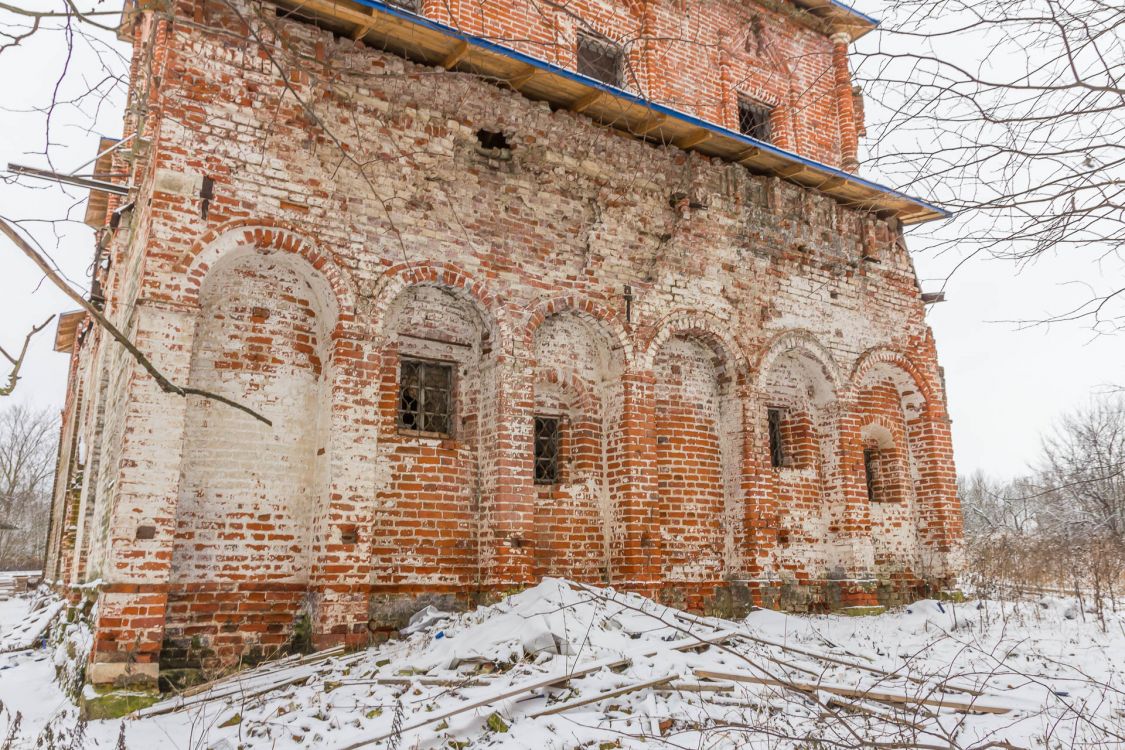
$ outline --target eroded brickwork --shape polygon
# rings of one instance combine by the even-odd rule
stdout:
[[[189,24],[150,12],[137,17],[133,96],[148,112],[125,123],[145,135],[142,146],[120,157],[139,189],[110,240],[106,309],[172,380],[234,398],[273,423],[207,399],[164,394],[116,344],[88,335],[73,354],[85,398],[67,402],[87,416],[66,421],[98,455],[97,470],[81,482],[88,505],[82,572],[56,579],[103,581],[92,678],[103,681],[258,659],[301,643],[361,642],[397,627],[423,604],[464,605],[554,574],[635,589],[699,610],[723,612],[751,602],[816,609],[898,599],[946,583],[955,569],[960,530],[943,387],[914,272],[897,224],[784,181],[674,148],[638,141],[466,73],[424,67],[302,23],[236,5],[250,24],[213,3],[184,1],[176,8]],[[697,107],[729,101],[723,80],[755,79],[753,53],[712,51],[720,63],[715,81],[705,61],[649,52],[635,61],[646,76]],[[449,427],[440,434],[403,425],[400,376],[409,361],[452,367]],[[842,159],[838,101],[798,87],[819,102],[798,119],[778,111],[795,150],[836,164]],[[782,15],[761,11],[758,27],[767,62],[811,48],[831,71],[832,41]],[[535,415],[560,419],[559,480],[536,485],[532,437]],[[581,6],[605,29],[664,28],[675,9],[656,4],[642,17]],[[51,564],[76,571],[75,536],[54,534]],[[785,461],[772,465],[767,413],[778,408]],[[740,9],[701,4],[701,34]],[[503,133],[511,147],[503,157],[479,146],[478,130]],[[877,451],[878,498],[869,498],[864,449]],[[547,36],[566,39],[568,20],[560,13]]]

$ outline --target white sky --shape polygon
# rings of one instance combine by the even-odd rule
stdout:
[[[1000,261],[971,261],[956,274],[946,288],[948,302],[930,307],[929,318],[937,339],[940,362],[945,366],[957,464],[961,473],[981,470],[1004,477],[1019,473],[1035,458],[1040,435],[1060,413],[1086,403],[1094,390],[1122,382],[1123,342],[1111,336],[1095,337],[1081,323],[1022,329],[1003,320],[1039,319],[1065,308],[1067,300],[1081,300],[1085,290],[1060,283],[1078,277],[1096,281],[1102,271],[1093,258],[1072,256],[1047,258],[1018,274],[1012,264]],[[0,111],[0,169],[10,161],[45,167],[43,114],[19,112],[45,103],[63,64],[59,35],[34,40],[0,55],[4,111]],[[75,221],[66,225],[26,224],[69,277],[85,285],[93,248],[93,232],[81,224],[86,192],[22,180],[22,185],[0,183],[0,213],[9,218],[53,219],[70,214]],[[74,305],[37,274],[30,264],[6,239],[0,239],[0,342],[7,350],[17,349],[30,326],[53,314],[73,309]],[[74,110],[58,112],[53,123],[51,157],[55,168],[67,172],[95,156],[98,134],[120,135],[119,113],[105,107],[91,130]],[[32,343],[15,400],[48,407],[61,407],[65,387],[67,356],[52,351],[53,325]],[[955,258],[915,252],[915,261],[924,289],[936,289]],[[78,54],[70,65],[91,80],[101,77],[92,55]]]

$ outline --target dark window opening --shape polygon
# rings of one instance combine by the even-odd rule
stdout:
[[[738,102],[738,110],[739,130],[743,134],[764,142],[771,142],[771,122],[770,118],[771,107],[740,96]]]
[[[782,422],[784,415],[783,410],[770,407],[767,411],[768,432],[771,466],[775,468],[782,468],[785,463],[785,457],[782,433]]]
[[[879,452],[876,448],[865,448],[863,454],[866,487],[868,500],[874,502],[878,500],[878,474]]]
[[[431,433],[447,436],[451,434],[453,396],[452,392],[453,378],[453,364],[403,359],[400,366],[398,421],[401,429]]]
[[[621,86],[624,56],[620,46],[603,37],[587,33],[579,33],[577,48],[577,69],[578,73],[615,86]]]
[[[477,131],[477,137],[479,145],[483,148],[493,150],[510,148],[509,144],[505,136],[502,132],[492,131],[482,129]]]
[[[559,426],[560,422],[559,417],[534,416],[534,478],[535,484],[557,484],[559,477]]]

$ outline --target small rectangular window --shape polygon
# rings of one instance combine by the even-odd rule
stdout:
[[[877,449],[873,448],[865,448],[863,454],[866,487],[868,500],[875,503],[878,499],[878,471],[879,453]]]
[[[453,397],[453,365],[429,361],[402,359],[400,366],[398,422],[401,429],[439,434],[448,437],[451,433]]]
[[[767,410],[768,431],[771,465],[774,468],[784,467],[785,459],[782,431],[783,409],[771,408]]]
[[[577,69],[578,73],[614,86],[621,86],[624,56],[620,46],[603,37],[593,34],[580,32],[578,36],[577,51]]]
[[[769,106],[741,96],[738,99],[738,110],[739,130],[743,134],[764,142],[771,142],[771,122],[770,118],[771,110]]]
[[[534,416],[534,480],[536,484],[557,484],[559,477],[559,417]]]

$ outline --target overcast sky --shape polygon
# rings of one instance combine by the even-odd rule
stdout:
[[[1087,403],[1092,392],[1123,381],[1123,340],[1110,336],[1094,337],[1081,323],[1021,329],[1009,320],[1039,319],[1065,308],[1068,300],[1081,301],[1085,289],[1061,282],[1081,277],[1095,282],[1101,273],[1121,273],[1121,266],[1100,267],[1091,253],[1049,258],[1019,272],[1009,262],[981,260],[968,262],[946,286],[947,302],[930,307],[929,319],[936,336],[940,360],[945,369],[958,469],[962,474],[980,469],[998,476],[1018,475],[1035,458],[1041,434],[1060,413]],[[0,111],[0,166],[12,162],[46,166],[44,115],[26,110],[43,105],[63,67],[59,35],[35,39],[0,55],[0,73],[5,111]],[[86,192],[22,180],[22,185],[0,184],[0,213],[9,218],[50,219],[70,215],[76,220],[68,225],[26,224],[69,277],[85,286],[93,247],[92,231],[81,225]],[[25,258],[5,239],[0,239],[0,321],[0,342],[8,351],[18,347],[28,329],[49,315],[73,309],[73,304],[40,278]],[[57,112],[52,123],[50,153],[54,168],[68,172],[95,156],[98,134],[120,135],[120,114],[111,107],[95,112],[91,101],[84,116],[72,110]],[[52,351],[53,325],[33,342],[14,400],[52,408],[60,408],[65,389],[67,356]],[[915,251],[915,263],[924,289],[937,289],[957,258]],[[91,84],[102,76],[93,55],[81,50],[70,63]],[[878,15],[878,4],[870,1],[862,9]],[[77,92],[78,80],[71,75],[71,92]],[[916,251],[925,243],[911,241]]]

